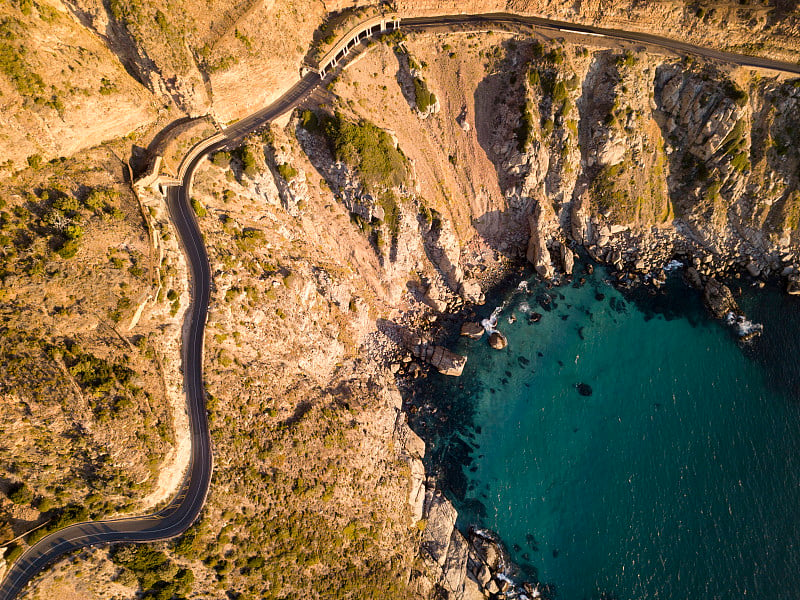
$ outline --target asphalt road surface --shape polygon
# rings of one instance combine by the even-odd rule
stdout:
[[[197,167],[208,154],[237,142],[249,133],[297,106],[324,82],[313,72],[303,77],[274,103],[227,127],[217,139],[201,147],[184,167],[181,185],[168,188],[167,199],[170,216],[177,230],[190,267],[192,302],[185,321],[182,354],[185,388],[190,419],[192,448],[190,467],[177,494],[165,508],[152,515],[75,524],[47,536],[26,551],[13,565],[0,586],[0,600],[12,600],[38,572],[65,554],[88,546],[122,542],[151,542],[176,537],[190,526],[200,514],[209,488],[213,460],[205,404],[205,393],[202,376],[203,340],[211,282],[207,253],[189,199],[192,178]],[[537,27],[569,33],[606,37],[654,45],[672,50],[745,66],[765,68],[800,74],[800,66],[790,62],[775,61],[699,47],[649,34],[606,29],[504,13],[402,19],[401,28],[418,30],[436,28],[490,26],[494,24]],[[354,48],[347,57],[350,61],[363,50],[363,44]]]

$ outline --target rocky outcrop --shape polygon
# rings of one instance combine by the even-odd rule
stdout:
[[[526,255],[527,260],[533,264],[538,274],[545,279],[552,279],[555,273],[552,263],[550,253],[547,247],[545,235],[543,230],[540,226],[539,217],[540,212],[537,206],[536,213],[528,216],[528,222],[530,229],[530,238]]]
[[[448,600],[479,600],[501,592],[507,592],[521,599],[524,592],[531,598],[541,597],[539,585],[526,582],[517,587],[507,575],[513,568],[502,544],[496,535],[487,530],[472,528],[466,537],[454,526],[458,516],[456,510],[440,491],[431,486],[427,492],[424,514],[425,524],[421,545],[421,555],[426,567],[425,572],[418,572],[412,575],[412,586],[424,597],[430,597],[435,589],[445,593]]]
[[[737,314],[742,314],[736,302],[730,289],[724,284],[713,278],[709,278],[704,287],[703,296],[704,302],[712,314],[717,318],[721,319],[730,313]]]
[[[571,275],[574,267],[575,256],[572,250],[565,244],[561,242],[560,247],[560,251],[561,263],[563,271],[566,275]]]
[[[406,336],[404,341],[406,346],[414,356],[430,364],[443,374],[453,376],[460,376],[467,361],[467,357],[453,353],[445,347],[434,344],[428,337],[421,335],[411,334]]]
[[[745,95],[731,82],[727,82],[726,86],[720,86],[718,82],[677,66],[671,65],[658,68],[655,85],[655,99],[659,109],[665,116],[665,130],[668,136],[683,137],[681,148],[703,160],[707,160],[717,152],[738,121],[742,117]]]
[[[414,522],[418,522],[422,519],[425,497],[425,469],[422,460],[425,454],[425,443],[408,425],[405,413],[399,412],[395,432],[398,443],[401,449],[401,457],[406,460],[410,468],[410,486],[408,500]]]

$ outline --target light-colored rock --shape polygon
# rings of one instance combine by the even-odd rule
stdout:
[[[574,266],[575,257],[573,252],[567,245],[562,243],[560,246],[561,260],[562,265],[564,273],[568,275],[572,274]]]
[[[408,501],[411,508],[413,521],[418,523],[423,517],[423,512],[425,496],[425,471],[423,461],[419,458],[413,458],[410,463],[411,474],[410,479],[410,489]]]
[[[433,346],[433,352],[429,360],[430,364],[436,368],[442,374],[452,376],[460,376],[467,361],[467,357],[456,354],[441,346]]]
[[[458,529],[453,529],[449,546],[443,568],[443,574],[441,582],[442,587],[454,594],[460,595],[463,591],[467,568],[468,543],[464,537]]]
[[[457,511],[441,492],[437,491],[431,498],[427,511],[427,521],[422,540],[421,547],[440,567],[445,564],[457,516]]]
[[[464,582],[464,587],[461,600],[485,600],[485,596],[482,587],[471,574],[468,572]]]
[[[485,298],[481,288],[480,284],[474,281],[463,281],[461,294],[465,301],[478,305],[483,305],[485,302]]]
[[[585,192],[578,195],[572,203],[570,219],[572,239],[578,243],[584,245],[589,243],[592,238],[592,230],[590,200],[589,194]]]
[[[527,260],[533,264],[538,274],[545,279],[552,279],[554,275],[554,268],[553,268],[549,251],[546,245],[546,240],[543,233],[538,225],[538,219],[532,215],[529,215],[528,219],[530,230],[530,237],[526,256]]]
[[[489,344],[493,349],[501,350],[507,347],[507,340],[503,334],[498,331],[493,331],[489,338]]]
[[[472,339],[480,339],[483,335],[485,330],[483,326],[479,323],[473,322],[467,322],[462,325],[460,335],[469,337]]]

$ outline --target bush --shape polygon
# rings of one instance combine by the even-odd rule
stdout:
[[[520,153],[524,152],[526,147],[531,140],[534,128],[534,119],[530,102],[526,102],[521,119],[520,123],[515,132],[517,137],[518,149]]]
[[[313,111],[306,109],[301,114],[300,119],[300,123],[302,127],[309,131],[314,132],[319,132],[319,120],[317,116]]]
[[[26,484],[23,482],[12,484],[7,495],[10,500],[16,504],[21,505],[29,504],[33,499],[33,494]]]
[[[214,153],[212,159],[212,163],[219,167],[228,167],[230,163],[231,157],[230,153],[223,151]]]
[[[334,117],[327,120],[325,131],[336,159],[345,163],[359,170],[364,186],[368,191],[372,192],[401,185],[407,182],[409,171],[406,158],[395,146],[390,136],[385,132],[366,120],[362,120],[357,124],[346,120],[341,114],[337,113]]]
[[[287,163],[284,163],[277,166],[277,169],[280,175],[284,180],[289,181],[297,177],[298,173],[297,169]]]
[[[27,157],[27,162],[30,167],[34,169],[40,168],[42,164],[42,158],[40,154],[34,154]]]
[[[257,173],[255,156],[251,148],[245,145],[239,148],[239,157],[243,165],[244,172],[248,177],[253,178]]]
[[[742,107],[747,103],[748,97],[747,93],[743,90],[734,82],[730,80],[725,80],[723,83],[723,93],[729,98],[735,102],[738,106]]]
[[[206,216],[207,212],[204,206],[196,199],[192,198],[191,201],[191,205],[196,215],[201,218]]]
[[[425,113],[429,110],[429,108],[435,105],[436,101],[435,95],[430,91],[425,83],[421,78],[415,77],[413,82],[414,84],[415,102],[417,107],[420,112]]]
[[[7,564],[13,563],[15,560],[21,556],[24,550],[22,546],[18,544],[14,544],[7,550],[4,558]]]
[[[73,239],[65,239],[56,251],[58,255],[64,259],[69,259],[74,257],[77,253],[79,249],[79,244],[77,240]]]

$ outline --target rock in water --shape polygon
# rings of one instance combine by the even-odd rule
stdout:
[[[697,269],[693,267],[689,267],[685,273],[685,277],[688,284],[696,289],[702,289],[702,279]]]
[[[498,331],[494,331],[489,338],[489,343],[492,348],[499,350],[501,350],[507,347],[507,340],[503,334]]]
[[[461,376],[464,366],[467,360],[467,357],[456,354],[441,346],[435,346],[433,354],[430,360],[430,364],[437,368],[441,374],[453,376]]]
[[[592,396],[592,390],[591,386],[585,383],[577,383],[576,387],[580,395],[585,396]]]
[[[717,318],[722,319],[729,313],[738,315],[742,313],[733,297],[731,290],[726,286],[712,277],[707,282],[704,289],[703,298],[706,305],[712,314]]]
[[[480,339],[485,331],[482,325],[478,323],[472,322],[467,322],[462,325],[460,334],[463,336],[466,336],[472,339]]]
[[[787,293],[791,295],[800,295],[800,275],[790,275],[788,279],[787,288]]]

